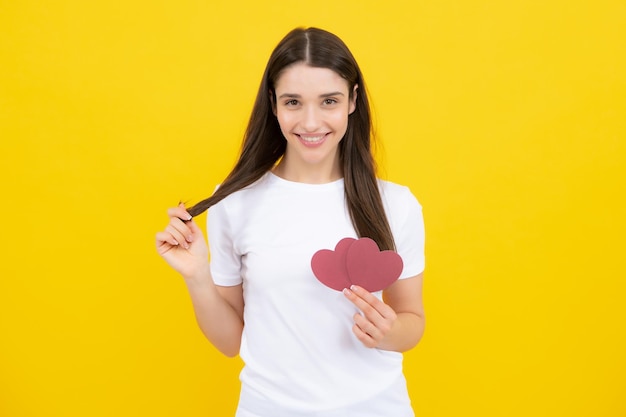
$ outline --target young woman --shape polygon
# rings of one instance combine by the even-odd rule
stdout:
[[[240,355],[245,362],[237,417],[310,417],[314,416],[403,417],[413,416],[402,368],[402,352],[415,346],[423,334],[422,273],[424,266],[424,231],[420,204],[406,187],[377,179],[371,149],[371,126],[369,105],[362,73],[346,45],[333,34],[314,28],[292,30],[275,48],[266,67],[236,166],[212,196],[187,210],[183,205],[168,210],[169,225],[155,236],[158,253],[185,279],[200,327],[211,343],[227,356]],[[395,250],[404,259],[401,277],[382,292],[370,293],[357,285],[339,292],[323,285],[312,273],[311,258],[319,249],[332,249],[344,237],[370,237],[383,250]],[[208,209],[208,246],[193,217]]]

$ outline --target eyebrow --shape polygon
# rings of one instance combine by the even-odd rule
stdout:
[[[335,91],[337,92],[333,92],[322,94],[318,97],[322,98],[326,98],[339,95],[344,96],[343,92]],[[286,98],[301,98],[301,95],[297,94],[285,93],[278,97],[279,99]]]

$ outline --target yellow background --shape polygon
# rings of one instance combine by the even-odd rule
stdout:
[[[206,197],[232,166],[266,60],[278,40],[294,26],[320,26],[344,38],[363,68],[375,109],[378,132],[384,146],[379,154],[383,177],[410,186],[423,204],[427,230],[427,271],[424,291],[429,325],[423,342],[406,356],[406,372],[417,416],[626,416],[625,208],[626,141],[626,4],[622,1],[339,1],[335,2],[135,1],[0,1],[0,174],[1,178],[0,347],[0,416],[229,416],[236,406],[240,360],[223,358],[204,340],[196,326],[183,282],[154,252],[153,234],[166,224],[165,209],[181,199],[192,202]]]

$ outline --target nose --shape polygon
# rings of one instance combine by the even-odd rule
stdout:
[[[307,132],[316,132],[320,126],[321,122],[321,116],[319,110],[314,106],[307,106],[304,110],[302,125],[303,129]]]

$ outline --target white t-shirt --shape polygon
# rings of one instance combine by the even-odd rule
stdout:
[[[208,237],[211,255],[211,271],[215,284],[222,286],[233,286],[243,283],[244,309],[244,326],[240,354],[245,364],[240,376],[242,388],[237,417],[296,417],[348,415],[405,417],[412,415],[402,371],[402,353],[366,348],[352,332],[353,316],[358,310],[342,293],[326,287],[316,279],[311,269],[311,257],[319,249],[333,249],[339,240],[346,237],[357,237],[346,208],[343,179],[325,184],[307,184],[288,181],[269,172],[256,183],[229,196],[208,210]],[[400,279],[417,275],[424,270],[424,231],[421,207],[408,188],[380,180],[381,193],[398,252],[405,264]],[[384,405],[386,401],[400,408],[389,410],[386,405],[384,414],[370,414],[375,403]]]

